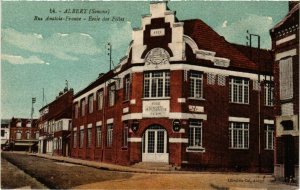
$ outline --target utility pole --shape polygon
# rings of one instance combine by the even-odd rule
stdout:
[[[257,37],[257,46],[258,50],[257,57],[257,61],[256,59],[258,66],[258,83],[259,87],[258,92],[258,137],[258,158],[259,172],[261,172],[261,116],[261,99],[260,101],[261,95],[261,78],[260,80],[261,67],[259,62],[260,60],[260,36],[256,34],[251,34],[247,29],[246,33],[247,31],[248,36],[246,36],[246,39],[249,40],[250,50],[250,57],[252,61],[252,37]]]
[[[109,71],[111,71],[112,61],[112,44],[110,42],[106,45],[108,46],[107,51],[108,49],[108,53],[107,53],[109,57]]]

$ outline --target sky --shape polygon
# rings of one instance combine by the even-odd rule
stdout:
[[[132,29],[141,27],[141,21],[142,15],[149,14],[149,2],[145,1],[126,2],[106,1],[58,1],[54,2],[22,1],[2,1],[1,24],[1,118],[23,117],[30,118],[32,97],[37,97],[34,106],[34,118],[40,116],[38,110],[44,105],[53,101],[60,91],[64,89],[67,79],[69,87],[73,88],[75,93],[81,90],[98,77],[99,73],[106,73],[109,69],[109,59],[106,45],[109,41],[112,45],[112,58],[114,65],[118,64],[120,59],[125,55],[130,42]],[[272,44],[268,31],[288,13],[288,1],[249,1],[245,2],[189,1],[169,1],[168,6],[172,11],[176,11],[176,15],[179,20],[201,19],[227,40],[227,41],[246,45],[246,31],[260,35],[262,48],[270,49]],[[72,9],[86,9],[87,12],[71,13]],[[47,20],[47,17],[59,19],[57,20]],[[61,21],[59,17],[70,19]],[[91,15],[95,20],[88,21]],[[45,96],[45,101],[43,101],[43,88]],[[112,21],[113,16],[116,20]]]

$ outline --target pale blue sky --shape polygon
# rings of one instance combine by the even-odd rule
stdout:
[[[34,116],[38,117],[38,111],[42,106],[42,88],[44,88],[46,97],[48,103],[54,100],[56,95],[65,87],[65,80],[69,81],[70,86],[77,92],[86,86],[97,77],[99,73],[108,71],[109,67],[104,45],[110,41],[113,45],[113,60],[115,64],[125,55],[128,45],[131,40],[131,28],[140,27],[142,15],[149,13],[149,2],[90,2],[86,1],[78,2],[16,2],[2,1],[2,20],[1,33],[2,37],[1,68],[1,118],[22,117],[30,117],[31,103],[31,97],[37,97]],[[229,41],[245,45],[246,30],[262,35],[262,47],[270,49],[269,29],[285,16],[288,10],[288,2],[284,1],[262,2],[207,2],[196,1],[180,2],[168,2],[169,9],[175,11],[179,20],[200,18]],[[50,8],[60,11],[70,8],[79,8],[103,10],[109,10],[109,14],[93,14],[93,16],[124,17],[124,21],[119,22],[71,21],[33,21],[34,16],[45,17],[55,15],[49,13]],[[62,16],[71,15],[57,12],[55,16]],[[80,16],[88,18],[88,13]],[[77,13],[71,16],[79,16]]]

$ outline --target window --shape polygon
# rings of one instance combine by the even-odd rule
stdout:
[[[265,148],[269,150],[273,150],[274,148],[274,126],[270,124],[266,124],[268,125],[265,125],[265,139],[266,141]]]
[[[190,121],[189,126],[189,148],[202,148],[202,122],[198,120],[193,120],[195,121]]]
[[[111,147],[112,146],[113,136],[113,124],[108,124],[107,127],[107,147]]]
[[[247,104],[249,103],[249,80],[245,79],[237,78],[231,78],[230,81],[230,92],[229,94],[230,102],[236,103],[240,103]]]
[[[114,84],[110,86],[109,89],[109,106],[114,106],[115,102],[115,94],[116,88],[115,84]]]
[[[126,75],[124,79],[124,100],[129,100],[130,96],[130,75]]]
[[[282,60],[280,60],[279,65],[279,76],[280,94],[280,100],[285,100],[293,98],[293,64],[292,57]]]
[[[80,141],[79,148],[83,148],[84,140],[84,129],[81,129],[80,132]]]
[[[77,146],[77,131],[73,131],[73,148],[76,148]]]
[[[16,139],[21,139],[22,135],[22,132],[18,131],[16,133]]]
[[[97,104],[98,110],[102,110],[103,106],[103,90],[101,90],[97,92]]]
[[[90,148],[92,144],[92,128],[88,128],[87,131],[87,147]]]
[[[165,97],[169,97],[170,95],[170,73],[166,71],[167,72],[163,72],[162,71],[158,72],[149,72],[144,74],[144,97],[146,98]]]
[[[124,123],[123,136],[123,147],[128,147],[128,122],[126,122]]]
[[[4,137],[5,135],[5,130],[1,130],[1,137]]]
[[[35,134],[35,138],[38,139],[39,139],[39,134],[38,130]]]
[[[239,149],[245,149],[249,148],[249,124],[247,123],[236,122],[232,122],[231,124],[230,122],[229,132],[230,148]]]
[[[201,98],[199,99],[203,98],[203,74],[202,74],[198,72],[190,72],[190,79],[189,83],[190,91],[190,97],[193,98]]]
[[[93,111],[93,94],[89,96],[88,99],[88,103],[89,113],[92,113]]]
[[[78,103],[75,103],[75,107],[74,112],[75,118],[78,118],[79,108],[79,107]]]
[[[85,99],[82,99],[81,102],[81,116],[84,116],[85,114],[85,108],[86,102],[85,104]]]
[[[30,139],[30,132],[28,132],[30,131],[26,132],[26,139]]]
[[[21,125],[23,124],[19,121],[20,122],[17,122],[16,126],[19,127],[23,126]]]
[[[101,126],[97,126],[96,129],[96,147],[101,147],[102,143],[102,135]]]
[[[273,106],[273,98],[274,88],[272,83],[268,82],[266,83],[265,84],[264,89],[264,93],[265,105],[268,106]]]

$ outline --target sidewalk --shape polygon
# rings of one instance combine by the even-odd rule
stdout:
[[[140,173],[155,174],[162,173],[160,174],[175,173],[192,173],[194,172],[176,171],[163,171],[157,170],[143,169],[126,166],[117,165],[106,163],[94,161],[78,159],[78,158],[65,157],[61,156],[54,156],[45,154],[31,153],[27,153],[27,155],[35,156],[44,158],[58,161],[63,162],[77,164],[86,166],[93,167],[105,170],[115,171],[126,172]]]

